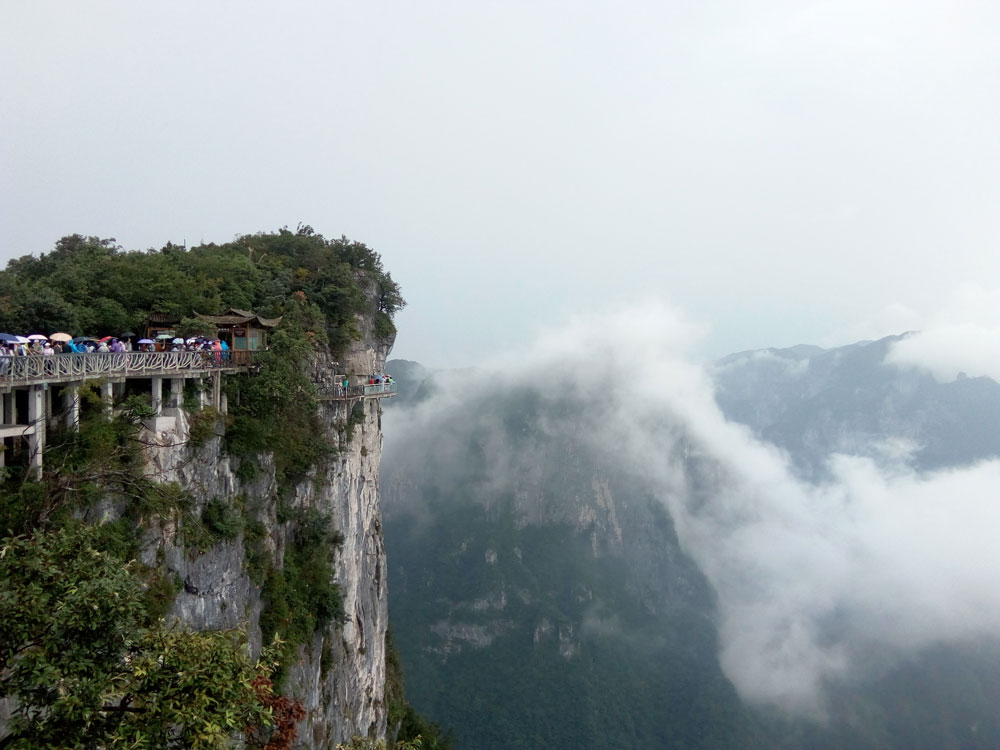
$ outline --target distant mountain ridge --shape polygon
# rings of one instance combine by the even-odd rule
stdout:
[[[830,454],[838,452],[887,460],[894,452],[920,470],[932,470],[1000,456],[1000,384],[988,377],[961,377],[949,383],[939,383],[928,373],[884,363],[888,352],[906,334],[830,349],[808,346],[742,352],[719,359],[711,369],[716,388],[716,400],[726,417],[749,426],[756,436],[785,450],[799,471],[810,480],[825,476],[825,461]],[[887,436],[893,439],[893,445],[886,444]]]

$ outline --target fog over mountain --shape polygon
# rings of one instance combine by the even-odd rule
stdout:
[[[546,335],[522,353],[457,377],[442,373],[413,409],[395,408],[386,412],[386,464],[412,466],[415,446],[433,444],[437,482],[460,484],[467,475],[462,442],[475,434],[490,476],[500,483],[527,469],[498,419],[468,406],[531,393],[531,411],[544,416],[542,441],[579,440],[609,464],[642,479],[669,512],[682,548],[694,561],[715,590],[720,666],[745,701],[820,720],[828,714],[831,691],[869,679],[932,646],[971,643],[996,636],[1000,615],[1000,554],[994,540],[1000,521],[1000,459],[983,457],[972,463],[937,460],[931,470],[918,466],[912,426],[899,422],[903,434],[877,433],[853,455],[831,453],[817,473],[814,458],[796,467],[787,451],[761,438],[761,431],[727,419],[717,402],[712,374],[689,357],[696,334],[677,314],[662,305],[652,304],[598,317],[583,317]],[[819,350],[799,350],[798,357],[776,354],[773,361],[793,374]],[[902,362],[912,338],[882,343],[890,362]],[[737,357],[721,364],[733,374],[741,366]]]

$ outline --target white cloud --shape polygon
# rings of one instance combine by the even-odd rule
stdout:
[[[655,482],[673,517],[681,543],[717,590],[722,667],[746,700],[818,717],[824,712],[824,685],[862,673],[873,650],[888,659],[933,644],[995,634],[1000,615],[1000,550],[994,540],[1000,522],[1000,461],[930,474],[914,474],[903,462],[912,444],[886,435],[886,467],[858,457],[831,456],[832,479],[823,485],[808,485],[794,477],[783,455],[772,446],[755,440],[745,427],[727,422],[717,408],[707,374],[687,358],[697,333],[667,307],[649,304],[609,315],[579,318],[563,329],[549,333],[525,354],[505,360],[504,370],[425,405],[416,435],[430,435],[449,411],[493,389],[539,385],[543,392],[573,392],[585,406],[551,427],[554,440],[566,429],[590,438],[598,450]],[[496,461],[495,472],[522,472],[525,466]],[[493,481],[515,481],[509,475]],[[491,429],[480,421],[475,429]]]
[[[912,334],[895,344],[886,359],[886,363],[902,367],[915,367],[925,369],[941,381],[951,381],[961,373],[974,377],[987,376],[1000,381],[1000,289],[990,290],[974,284],[966,284],[954,293],[944,307],[923,330]]]

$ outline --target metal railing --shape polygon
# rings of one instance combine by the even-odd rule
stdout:
[[[328,390],[320,391],[320,397],[326,399],[370,397],[377,397],[394,395],[398,392],[396,383],[384,384],[367,384],[350,386],[346,389],[339,385],[335,386]]]
[[[231,351],[225,352],[205,351],[183,352],[140,352],[37,355],[0,357],[0,384],[18,384],[30,382],[67,381],[113,377],[137,377],[218,369],[240,369],[250,365],[255,351]]]

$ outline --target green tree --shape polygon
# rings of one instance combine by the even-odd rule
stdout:
[[[242,634],[235,631],[188,632],[148,621],[139,580],[121,558],[101,550],[102,529],[71,523],[56,530],[6,538],[0,547],[0,697],[16,699],[9,735],[0,740],[0,748],[226,748],[236,732],[272,725],[272,712],[258,689],[260,677],[266,679],[271,666],[250,659]]]

